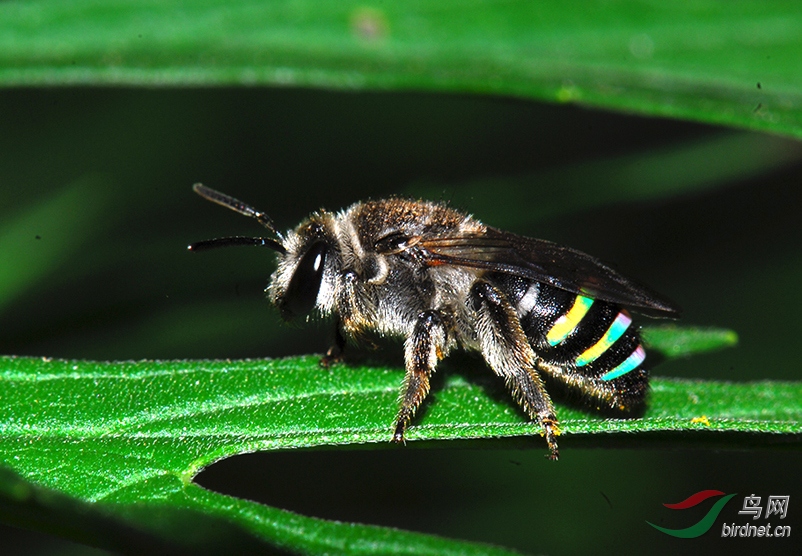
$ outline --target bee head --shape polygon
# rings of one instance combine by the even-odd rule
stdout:
[[[278,308],[284,320],[290,320],[297,316],[308,315],[316,308],[325,313],[332,303],[333,279],[333,240],[326,235],[326,220],[332,216],[325,214],[316,214],[289,233],[284,243],[286,250],[280,257],[278,267],[272,278],[267,290],[271,300]]]
[[[279,265],[271,280],[268,291],[271,300],[278,308],[285,321],[300,315],[309,315],[318,304],[318,298],[323,284],[327,258],[330,253],[330,242],[325,235],[324,220],[328,215],[314,215],[285,238],[277,231],[271,219],[264,213],[234,198],[200,184],[194,184],[193,190],[206,199],[239,213],[253,218],[274,234],[275,238],[235,236],[212,239],[191,244],[188,248],[192,251],[200,251],[219,247],[243,245],[267,247],[279,253]],[[328,301],[332,296],[328,295],[323,298]],[[327,285],[325,289],[330,292],[331,287]],[[328,302],[322,304],[329,306]]]

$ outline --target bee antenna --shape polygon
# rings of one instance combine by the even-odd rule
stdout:
[[[240,246],[263,246],[277,251],[282,254],[286,254],[286,248],[278,241],[269,238],[253,237],[233,236],[200,241],[189,245],[188,250],[195,252],[208,250],[221,247]]]
[[[255,209],[249,205],[235,198],[205,186],[200,183],[193,184],[193,191],[202,197],[210,201],[225,207],[243,215],[253,218],[258,221],[261,225],[269,230],[281,239],[282,235],[278,232],[271,218],[264,213]],[[281,251],[285,251],[282,245]]]
[[[282,235],[277,231],[271,219],[264,213],[237,199],[198,183],[193,185],[193,191],[208,200],[246,216],[253,218],[274,234],[282,241]],[[259,237],[232,236],[201,241],[188,246],[189,251],[203,251],[215,248],[234,246],[264,246],[286,255],[287,251],[282,242],[275,239]]]

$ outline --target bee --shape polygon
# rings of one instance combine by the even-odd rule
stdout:
[[[224,237],[190,244],[191,251],[234,245],[259,245],[278,252],[278,265],[265,292],[285,320],[316,313],[336,320],[335,342],[321,362],[326,365],[340,358],[347,338],[357,339],[367,332],[404,339],[405,376],[392,441],[403,444],[407,427],[430,388],[430,378],[438,363],[456,348],[480,352],[492,372],[501,377],[526,415],[539,424],[549,448],[549,459],[558,459],[558,420],[545,384],[558,384],[596,410],[628,415],[643,407],[648,389],[648,372],[644,365],[646,354],[628,308],[654,316],[677,317],[680,310],[670,301],[587,254],[545,240],[528,238],[487,226],[471,216],[440,203],[393,198],[357,203],[338,213],[319,210],[282,236],[267,215],[232,197],[196,183],[193,188],[201,197],[256,220],[270,232],[271,237]]]

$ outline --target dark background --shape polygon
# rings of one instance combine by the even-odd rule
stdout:
[[[678,302],[684,309],[682,324],[720,326],[736,330],[742,339],[738,348],[663,364],[656,375],[719,380],[798,380],[802,265],[799,217],[802,159],[798,143],[744,133],[742,147],[706,151],[678,165],[674,155],[719,142],[736,132],[692,124],[505,99],[416,94],[364,94],[298,90],[191,90],[40,89],[0,91],[0,232],[29,217],[29,232],[5,244],[1,273],[28,268],[22,279],[0,281],[0,353],[90,359],[262,357],[323,351],[330,337],[326,326],[285,328],[261,293],[274,266],[271,252],[240,248],[191,256],[184,247],[192,241],[225,235],[260,235],[258,224],[204,201],[189,190],[198,180],[264,209],[284,230],[318,207],[338,209],[364,198],[417,193],[451,202],[492,225],[570,245],[608,261]],[[737,512],[745,495],[791,494],[788,523],[799,537],[800,451],[756,446],[748,437],[734,437],[723,449],[699,440],[642,441],[625,449],[574,447],[568,436],[561,441],[562,459],[556,464],[543,460],[543,446],[490,442],[391,449],[301,451],[241,456],[217,464],[198,477],[205,486],[314,516],[387,525],[513,547],[527,553],[618,553],[645,547],[661,553],[763,550],[790,554],[793,539],[718,539],[721,522],[747,523]],[[645,524],[645,519],[675,529],[695,523],[711,504],[676,513],[662,507],[705,488],[737,493],[708,534],[692,541],[669,538]],[[40,535],[7,528],[0,533],[3,554],[84,550]],[[629,181],[638,170],[671,184],[663,194],[633,192],[600,204],[608,184]],[[584,176],[567,188],[565,176]],[[745,167],[744,173],[714,169]]]

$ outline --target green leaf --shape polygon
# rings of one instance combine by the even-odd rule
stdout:
[[[702,353],[735,346],[738,342],[738,334],[731,330],[711,327],[681,327],[676,325],[646,326],[642,331],[644,341],[647,346],[660,352],[668,358],[684,357],[695,353]]]
[[[734,180],[763,175],[769,171],[796,164],[802,159],[802,147],[795,142],[748,133],[727,133],[670,146],[592,161],[575,162],[535,174],[511,177],[494,176],[464,183],[449,193],[449,202],[477,213],[486,223],[503,222],[505,227],[530,226],[539,220],[575,215],[579,211],[622,203],[634,203],[669,198],[732,184]],[[439,198],[444,190],[444,184],[421,181],[406,187],[410,196],[424,198]],[[538,185],[548,184],[547,192]]]
[[[317,355],[276,360],[202,361],[85,362],[19,357],[0,357],[0,397],[8,402],[0,410],[0,460],[28,481],[63,493],[79,501],[97,503],[106,519],[122,519],[176,542],[180,531],[197,541],[186,513],[221,519],[238,527],[239,543],[252,536],[275,545],[314,554],[337,550],[349,553],[491,553],[496,549],[394,530],[319,520],[206,491],[193,484],[191,479],[204,467],[227,456],[259,450],[388,442],[403,374],[403,369],[340,365],[328,370],[320,368]],[[561,407],[558,411],[564,436],[590,436],[614,433],[687,433],[700,430],[763,434],[764,443],[783,438],[797,443],[802,435],[802,383],[763,382],[742,384],[657,378],[653,380],[649,406],[642,419],[606,419],[583,410]],[[509,398],[496,395],[497,382],[465,372],[452,372],[432,396],[433,400],[409,431],[409,441],[533,436],[532,445],[542,447],[538,427],[528,421]],[[682,329],[663,329],[653,334],[655,346],[671,351],[685,339],[685,353],[731,341],[731,333],[704,334]],[[21,489],[5,487],[8,495]],[[619,438],[637,442],[630,434]],[[164,524],[185,524],[175,529]]]
[[[405,89],[491,93],[565,102],[763,130],[802,137],[802,75],[799,71],[802,17],[796,2],[684,2],[650,3],[637,0],[583,2],[581,10],[556,1],[515,1],[429,0],[395,3],[306,0],[227,2],[220,0],[82,0],[66,3],[55,0],[0,3],[0,82],[6,85],[63,84],[136,84],[140,85],[265,84],[354,89]]]
[[[102,215],[109,207],[108,196],[99,180],[86,178],[70,184],[48,198],[37,200],[24,210],[5,219],[0,224],[0,251],[5,259],[15,263],[0,265],[0,311],[16,297],[26,290],[37,286],[46,278],[68,262],[86,241],[103,229]]]

